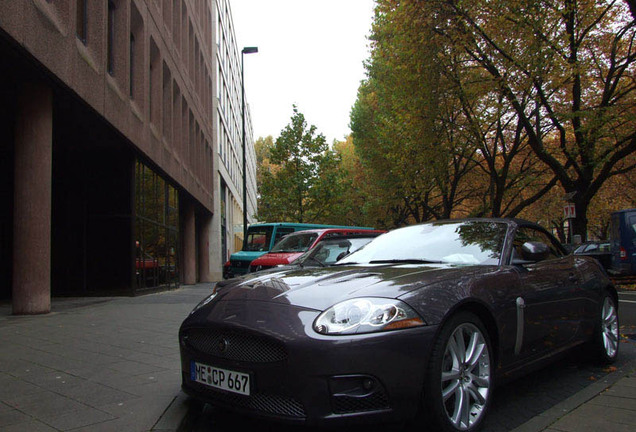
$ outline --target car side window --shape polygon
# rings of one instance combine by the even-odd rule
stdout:
[[[551,237],[547,235],[543,232],[530,227],[522,227],[517,230],[513,243],[513,258],[521,258],[523,255],[521,249],[523,244],[530,241],[541,242],[547,245],[550,249],[550,253],[547,259],[552,259],[559,258],[563,256],[562,252]]]

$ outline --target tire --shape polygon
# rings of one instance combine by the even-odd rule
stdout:
[[[426,375],[427,379],[424,385],[424,405],[421,410],[432,431],[477,431],[482,424],[491,403],[494,379],[494,368],[493,353],[488,332],[479,318],[474,314],[467,312],[460,312],[449,319],[444,325],[433,347]]]
[[[592,342],[592,347],[595,358],[600,364],[611,364],[617,359],[619,350],[620,342],[619,324],[618,311],[615,298],[606,291],[601,298],[598,314],[596,318],[594,338]]]

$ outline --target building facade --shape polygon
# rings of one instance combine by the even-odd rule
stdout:
[[[242,234],[236,223],[243,218],[242,191],[242,136],[240,51],[236,45],[228,0],[0,0],[0,153],[0,299],[10,299],[15,313],[46,313],[50,308],[50,295],[140,294],[147,290],[221,279],[223,261]],[[254,214],[256,196],[255,165],[250,116],[246,115],[248,215]]]
[[[220,181],[216,213],[222,215],[221,234],[220,233],[222,247],[218,249],[220,256],[213,258],[224,263],[228,260],[231,253],[241,249],[243,236],[243,179],[242,156],[242,105],[241,100],[243,96],[241,47],[237,45],[229,0],[217,0],[215,4],[217,8],[216,13],[215,37],[216,47],[216,75],[215,90],[216,132],[215,141],[218,145],[215,155],[219,159],[215,163]],[[249,109],[246,108],[245,113],[247,211],[248,223],[252,223],[257,210],[256,157],[254,149],[252,125]]]

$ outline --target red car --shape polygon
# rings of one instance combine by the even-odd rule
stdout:
[[[331,228],[332,229],[315,229],[299,231],[287,235],[283,238],[274,246],[270,252],[252,261],[250,265],[250,272],[268,269],[280,265],[287,265],[315,246],[319,241],[332,236],[361,235],[379,235],[387,232],[383,230],[357,229],[353,229]]]

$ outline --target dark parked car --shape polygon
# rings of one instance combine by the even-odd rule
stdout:
[[[575,249],[573,253],[579,255],[584,255],[592,257],[598,260],[603,267],[607,270],[611,270],[611,265],[612,255],[610,247],[610,242],[603,242],[593,241],[591,242],[587,242],[582,244]]]
[[[314,425],[356,421],[422,421],[437,431],[476,430],[481,424],[492,401],[493,387],[500,381],[523,373],[568,349],[585,343],[595,358],[608,364],[616,359],[619,347],[617,292],[596,260],[566,253],[560,244],[543,228],[521,220],[475,219],[437,222],[400,228],[378,237],[362,248],[329,267],[258,274],[220,282],[183,322],[179,335],[184,391],[195,398],[244,414]]]

